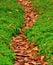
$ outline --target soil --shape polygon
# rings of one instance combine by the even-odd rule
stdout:
[[[13,50],[16,57],[14,64],[15,65],[46,65],[49,63],[45,62],[45,56],[43,55],[37,56],[36,54],[39,49],[38,46],[37,46],[32,42],[31,44],[29,41],[24,35],[24,33],[22,30],[21,32],[18,36],[17,34],[15,37],[14,36],[11,42],[12,46],[12,50]],[[34,25],[34,23],[37,18],[38,14],[36,14],[36,13],[32,8],[32,3],[28,0],[18,0],[19,4],[24,8],[25,12],[24,11],[25,18],[24,25],[24,29],[26,29]]]

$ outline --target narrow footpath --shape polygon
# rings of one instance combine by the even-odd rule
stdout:
[[[14,36],[11,42],[12,46],[13,46],[12,50],[13,50],[16,57],[14,64],[15,65],[47,65],[47,62],[45,62],[45,56],[43,55],[37,56],[36,54],[39,49],[38,46],[34,45],[34,43],[30,43],[26,37],[25,38],[24,33],[22,30],[21,32],[18,36],[17,34],[15,38]],[[38,16],[38,14],[36,14],[36,13],[32,8],[32,3],[28,0],[18,0],[18,2],[21,6],[22,4],[22,8],[23,7],[25,11],[24,16],[25,14],[24,28],[25,29],[29,28],[29,27],[33,26],[34,23]]]

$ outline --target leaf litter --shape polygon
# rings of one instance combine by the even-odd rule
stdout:
[[[46,57],[43,55],[37,56],[36,54],[39,49],[38,46],[33,43],[30,43],[28,39],[24,36],[24,32],[20,31],[22,32],[18,35],[17,35],[14,37],[13,38],[11,42],[12,48],[11,48],[13,51],[16,57],[14,64],[15,65],[48,65],[48,64],[45,60]],[[37,19],[38,14],[36,13],[35,12],[32,8],[32,5],[30,1],[28,0],[18,0],[19,4],[22,5],[25,11],[24,13],[25,17],[24,25],[24,29],[26,29],[32,26],[33,26],[33,25],[35,21],[35,19]],[[18,11],[17,9],[16,11]],[[20,28],[20,30],[21,30],[21,29]]]

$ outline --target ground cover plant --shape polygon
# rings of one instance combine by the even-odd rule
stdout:
[[[10,50],[10,40],[12,39],[12,35],[13,36],[20,33],[19,28],[22,28],[23,26],[24,19],[23,15],[24,11],[22,7],[21,9],[21,7],[16,0],[11,1],[13,0],[0,0],[0,65],[13,65],[14,57],[13,51]]]
[[[53,1],[51,0],[45,0],[47,1],[43,0],[31,0],[33,5],[33,8],[38,11],[39,15],[39,16],[36,21],[34,25],[35,26],[33,26],[30,28],[25,30],[25,36],[31,41],[29,42],[33,42],[37,45],[38,45],[40,50],[39,50],[38,54],[42,54],[46,55],[46,60],[48,61],[48,65],[53,65],[53,57],[52,59],[53,55]]]

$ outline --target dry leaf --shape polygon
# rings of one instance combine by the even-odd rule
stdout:
[[[31,64],[36,65],[37,64],[38,65],[38,63],[44,65],[48,62],[44,62],[44,60],[43,62],[44,56],[35,56],[36,51],[38,51],[39,50],[37,46],[34,45],[34,43],[30,44],[31,43],[27,40],[29,39],[26,39],[25,35],[24,37],[24,30],[23,32],[20,28],[20,32],[21,32],[18,36],[16,35],[17,36],[13,37],[12,43],[13,49],[11,50],[13,50],[16,57],[14,65],[33,65]],[[24,29],[31,27],[34,23],[34,22],[37,17],[35,11],[33,11],[31,2],[28,0],[18,0],[18,3],[23,6],[24,10],[25,8],[25,14],[24,12],[25,18],[24,25]],[[9,15],[10,14],[13,12],[9,11]],[[18,9],[14,10],[17,12],[18,12]],[[16,18],[16,16],[13,17]],[[40,61],[41,61],[41,62],[40,63]]]

